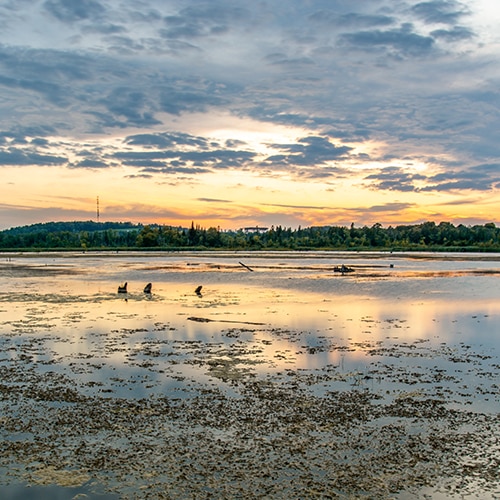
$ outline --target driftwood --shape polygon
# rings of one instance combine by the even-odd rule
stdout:
[[[253,272],[255,270],[251,269],[251,268],[240,261],[239,260],[239,264],[244,267],[249,271]]]
[[[257,325],[265,325],[265,323],[254,322],[240,321],[233,320],[213,319],[198,317],[188,317],[187,320],[203,323],[213,322],[234,323],[238,324]]]
[[[343,264],[340,266],[335,266],[334,268],[334,272],[340,272],[343,274],[347,273],[354,272],[354,269],[346,266]]]

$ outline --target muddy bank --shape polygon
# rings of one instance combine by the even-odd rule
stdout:
[[[114,398],[112,393],[91,397],[82,394],[73,382],[49,371],[43,375],[12,367],[2,372],[1,465],[9,468],[9,481],[25,481],[33,485],[95,486],[124,498],[304,498],[395,498],[402,492],[417,494],[425,487],[451,495],[473,495],[478,491],[484,492],[482,498],[493,498],[499,489],[498,417],[466,410],[449,410],[441,394],[408,392],[389,402],[381,401],[380,396],[363,387],[316,396],[310,388],[331,376],[326,372],[304,375],[292,370],[259,381],[230,357],[223,363],[208,358],[206,365],[213,375],[229,382],[236,394],[232,397],[210,386],[193,386],[193,394],[167,395],[144,399]]]

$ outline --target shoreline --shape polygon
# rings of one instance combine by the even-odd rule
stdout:
[[[2,257],[35,258],[40,257],[44,258],[53,257],[89,258],[96,257],[132,257],[199,256],[227,257],[278,258],[303,259],[316,258],[321,259],[338,258],[351,259],[349,260],[371,258],[375,259],[386,258],[402,259],[407,258],[417,259],[466,261],[470,260],[487,261],[500,261],[500,251],[487,252],[481,251],[473,252],[425,250],[392,251],[388,250],[259,250],[232,250],[222,249],[186,250],[152,250],[141,249],[133,250],[129,249],[121,250],[63,250],[0,251],[0,261]]]

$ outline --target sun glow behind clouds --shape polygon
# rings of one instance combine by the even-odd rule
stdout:
[[[207,113],[192,113],[173,118],[169,116],[161,117],[167,127],[171,127],[178,131],[207,137],[221,143],[234,144],[237,149],[252,151],[264,156],[277,153],[271,145],[288,144],[294,144],[299,138],[309,135],[310,131],[304,128],[278,125],[274,123],[268,123],[245,117],[234,116],[228,113],[218,113],[214,111]]]
[[[474,26],[482,33],[481,37],[484,42],[497,44],[500,43],[500,34],[498,27],[500,24],[500,2],[489,0],[472,0],[471,4],[472,17]]]

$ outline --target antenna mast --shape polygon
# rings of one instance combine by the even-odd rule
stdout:
[[[97,222],[99,222],[100,215],[99,210],[99,196],[97,196]]]

